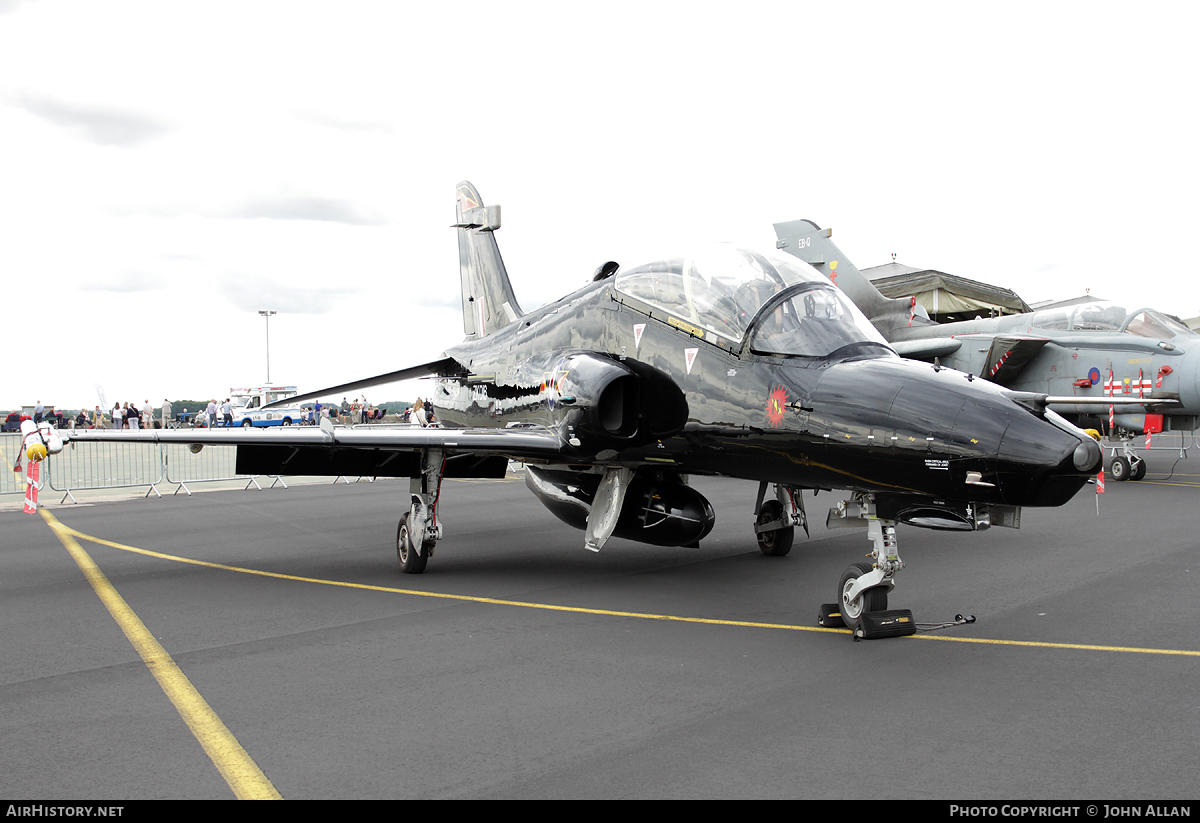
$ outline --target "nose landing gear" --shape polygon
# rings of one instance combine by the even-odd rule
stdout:
[[[874,513],[874,503],[869,494],[855,500],[843,502],[830,511],[827,525],[846,526],[837,520],[862,519],[867,520],[868,538],[873,542],[872,562],[856,562],[844,571],[838,583],[838,603],[823,605],[818,621],[821,626],[833,627],[840,623],[850,629],[855,639],[900,636],[915,634],[916,625],[909,610],[888,610],[888,592],[895,587],[895,574],[905,566],[898,554],[895,521],[877,518]]]

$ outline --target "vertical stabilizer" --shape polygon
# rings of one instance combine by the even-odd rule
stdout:
[[[500,227],[500,205],[485,206],[476,189],[470,182],[464,181],[458,184],[456,192],[458,238],[463,307],[464,331],[468,338],[481,338],[514,321],[523,314],[517,302],[493,233]]]
[[[894,299],[885,297],[830,239],[832,229],[822,229],[809,219],[773,224],[778,238],[777,247],[809,263],[838,286],[886,338],[891,340],[894,329],[920,323],[924,325],[929,322],[926,310],[911,299]]]

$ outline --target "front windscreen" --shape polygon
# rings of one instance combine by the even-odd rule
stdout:
[[[787,339],[777,334],[769,339],[761,328],[763,351],[825,356],[848,342],[875,342],[886,345],[876,331],[828,280],[808,264],[788,255],[720,246],[691,255],[668,258],[620,272],[615,279],[616,289],[705,331],[704,338],[718,344],[740,344],[757,315],[780,294],[803,286],[809,297],[796,296],[776,305],[772,311],[793,319],[785,324]],[[813,320],[800,335],[799,324],[805,320]],[[814,354],[827,344],[833,346]]]
[[[1196,332],[1175,320],[1159,312],[1151,310],[1142,310],[1132,318],[1124,330],[1128,333],[1150,338],[1158,338],[1169,339],[1179,336],[1196,336]]]
[[[838,289],[828,285],[814,284],[794,287],[766,307],[754,324],[750,342],[752,351],[759,353],[816,357],[825,357],[850,345],[865,343],[887,344],[878,332]]]

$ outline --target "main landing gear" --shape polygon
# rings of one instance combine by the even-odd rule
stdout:
[[[441,450],[431,449],[421,452],[421,474],[417,477],[410,478],[410,509],[401,516],[398,524],[396,543],[399,563],[404,573],[418,574],[423,572],[438,540],[442,537],[442,528],[437,515],[437,504],[444,460]]]
[[[790,552],[794,539],[796,525],[802,526],[808,536],[808,524],[800,488],[781,484],[774,484],[775,499],[763,501],[769,484],[765,481],[760,484],[755,510],[755,532],[760,550],[764,555],[778,557],[785,556]]]

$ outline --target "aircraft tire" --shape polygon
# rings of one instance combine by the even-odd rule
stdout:
[[[1131,465],[1127,458],[1119,456],[1113,459],[1110,469],[1111,476],[1114,481],[1123,482],[1130,478],[1131,470]]]
[[[1143,459],[1137,461],[1136,465],[1131,466],[1130,479],[1134,481],[1140,481],[1146,476],[1147,470],[1146,461]]]
[[[871,588],[862,593],[855,603],[846,603],[842,596],[859,577],[873,570],[873,565],[863,562],[855,562],[843,572],[838,586],[837,599],[843,623],[852,631],[858,628],[861,615],[865,612],[882,611],[888,608],[888,590],[881,586]]]
[[[410,538],[408,525],[409,513],[407,512],[399,519],[397,534],[397,553],[402,572],[410,574],[421,574],[425,569],[428,558],[427,554],[418,555],[414,549]]]
[[[779,557],[785,556],[790,552],[794,539],[795,527],[787,527],[776,530],[757,534],[757,541],[761,552],[766,556]],[[768,500],[763,503],[757,519],[758,524],[763,524],[782,519],[783,510],[779,500]]]

